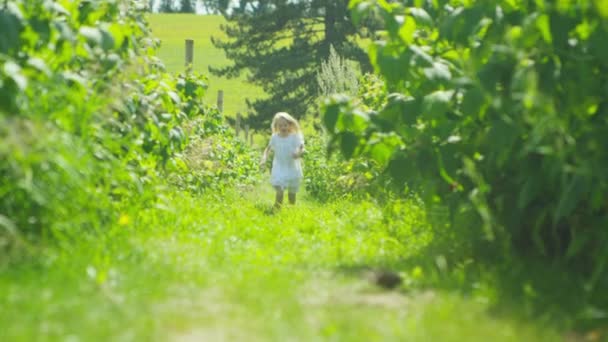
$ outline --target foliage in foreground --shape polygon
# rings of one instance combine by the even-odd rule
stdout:
[[[189,147],[185,127],[198,125],[196,134],[207,136],[221,133],[225,128],[217,110],[202,102],[206,87],[204,76],[193,74],[174,76],[164,72],[162,64],[153,56],[158,44],[150,35],[143,10],[134,2],[121,1],[103,2],[78,1],[59,3],[44,1],[12,1],[0,10],[3,37],[0,41],[0,159],[0,247],[25,245],[30,238],[68,235],[99,230],[118,218],[121,209],[136,201],[151,205],[155,204],[164,177],[178,162],[175,155]]]
[[[456,1],[390,3],[386,1],[351,1],[352,16],[358,20],[371,11],[384,18],[385,33],[382,39],[370,46],[369,55],[375,70],[384,77],[389,94],[387,105],[367,111],[345,97],[334,97],[325,104],[325,124],[333,134],[335,145],[348,156],[367,154],[385,164],[396,180],[406,182],[430,203],[442,203],[451,207],[456,226],[480,248],[499,250],[509,249],[523,255],[537,255],[572,266],[588,276],[583,288],[591,295],[606,285],[608,253],[604,246],[608,240],[607,189],[607,128],[608,14],[602,2],[584,1],[575,3],[518,3],[499,1],[466,4]]]

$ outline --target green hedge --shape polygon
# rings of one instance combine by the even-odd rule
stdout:
[[[388,95],[387,105],[370,110],[360,107],[355,99],[337,96],[326,100],[324,122],[335,138],[334,145],[348,156],[366,154],[382,161],[395,180],[414,189],[430,203],[441,203],[451,207],[456,226],[479,247],[489,250],[512,250],[525,255],[535,255],[575,267],[589,276],[588,289],[597,289],[600,279],[606,275],[608,232],[608,179],[608,54],[608,10],[602,1],[552,2],[493,1],[475,2],[451,1],[407,1],[399,2],[354,0],[350,5],[356,21],[372,12],[384,20],[385,31],[375,33],[377,39],[369,48],[369,55],[377,73],[385,78]],[[476,217],[478,224],[471,224],[470,217]]]
[[[223,122],[216,109],[207,106],[201,101],[207,87],[205,77],[195,74],[173,76],[165,72],[162,64],[154,55],[159,42],[152,37],[146,22],[144,8],[137,7],[137,1],[64,1],[20,0],[0,3],[0,155],[0,247],[12,246],[42,237],[75,234],[103,229],[118,222],[124,211],[155,204],[159,195],[158,190],[171,166],[175,164],[175,155],[185,149],[189,141],[184,128],[194,120],[203,124],[205,134],[220,132]]]

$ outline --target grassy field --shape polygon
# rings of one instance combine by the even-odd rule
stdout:
[[[419,208],[410,207],[407,213],[388,221],[382,217],[382,208],[367,202],[356,203],[344,201],[323,205],[307,200],[274,214],[269,209],[273,195],[266,185],[243,192],[230,192],[222,196],[215,194],[196,198],[184,193],[175,193],[165,198],[166,205],[127,214],[108,231],[74,244],[66,240],[64,247],[46,250],[45,258],[8,268],[0,267],[0,341],[372,341],[560,341],[555,329],[507,315],[488,315],[489,303],[482,293],[466,298],[457,293],[420,286],[431,274],[414,264],[401,263],[403,259],[420,253],[430,240],[428,230],[418,229],[425,224]],[[366,277],[366,270],[383,266],[400,272],[406,281],[395,290],[382,289]]]
[[[222,50],[216,48],[211,44],[210,36],[224,37],[219,25],[224,22],[223,17],[211,15],[176,14],[150,14],[149,20],[154,36],[161,40],[161,47],[157,56],[162,60],[169,71],[178,73],[185,71],[185,39],[194,39],[194,58],[193,69],[209,77],[209,89],[206,97],[210,103],[215,104],[217,99],[218,90],[224,90],[224,113],[228,116],[234,116],[238,111],[244,115],[247,113],[246,98],[253,99],[265,96],[263,90],[247,82],[243,76],[237,79],[227,79],[214,76],[209,73],[208,66],[223,66],[229,63]]]

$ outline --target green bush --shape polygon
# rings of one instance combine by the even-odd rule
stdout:
[[[359,72],[356,68],[356,66],[353,61],[348,61],[337,54],[332,44],[330,46],[330,51],[328,59],[322,63],[316,77],[320,93],[323,96],[339,93],[356,94],[359,88],[358,75]]]
[[[186,148],[188,140],[183,127],[193,120],[202,120],[205,134],[222,132],[221,117],[205,106],[202,100],[206,87],[206,78],[195,74],[174,76],[166,73],[161,63],[153,55],[159,44],[151,36],[146,22],[144,8],[139,8],[136,2],[122,1],[93,2],[89,1],[54,2],[36,0],[32,1],[13,1],[0,5],[0,112],[0,177],[0,247],[45,237],[62,236],[100,230],[116,221],[124,209],[149,206],[157,201],[157,192],[177,154]]]
[[[571,265],[589,276],[589,290],[598,289],[597,284],[607,273],[608,251],[603,247],[608,241],[608,209],[606,171],[608,167],[607,133],[608,15],[602,2],[533,2],[491,1],[481,2],[439,1],[374,2],[350,1],[354,19],[359,20],[371,10],[383,17],[385,29],[380,40],[370,45],[369,54],[376,71],[384,78],[389,95],[385,106],[370,111],[359,106],[357,101],[344,96],[327,99],[323,121],[333,136],[334,148],[339,148],[347,156],[370,155],[382,163],[399,183],[406,183],[429,203],[448,205],[452,211],[451,217],[464,227],[477,246],[489,251],[509,249],[521,254],[541,256],[558,263]],[[475,216],[479,224],[470,221]]]
[[[170,182],[180,188],[195,193],[199,193],[209,190],[220,192],[227,187],[238,185],[244,186],[251,185],[259,180],[259,153],[250,147],[246,142],[231,134],[226,125],[213,126],[213,132],[220,129],[221,133],[208,133],[210,126],[207,120],[195,120],[189,123],[189,143],[183,152],[179,153],[173,161],[173,167],[168,172]],[[219,114],[215,108],[212,112]]]
[[[304,185],[307,193],[318,201],[325,202],[341,199],[361,199],[371,197],[382,198],[390,195],[391,188],[385,187],[387,180],[382,174],[382,170],[374,160],[363,157],[347,160],[336,154],[329,153],[327,147],[329,143],[329,136],[320,131],[306,137],[306,153],[304,159]]]

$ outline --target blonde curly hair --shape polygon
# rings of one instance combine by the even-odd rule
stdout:
[[[273,133],[277,133],[279,132],[278,125],[278,120],[283,119],[289,123],[290,127],[290,132],[293,133],[301,133],[300,125],[296,119],[288,113],[286,112],[279,112],[274,115],[271,125],[271,128]]]

